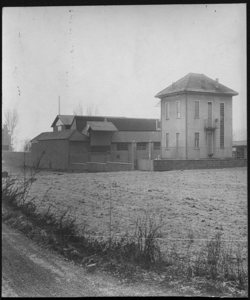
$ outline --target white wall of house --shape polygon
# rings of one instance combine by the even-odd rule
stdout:
[[[185,94],[173,95],[161,99],[161,121],[162,125],[161,146],[161,157],[167,159],[174,159],[178,158],[183,159],[191,159],[208,158],[209,151],[208,150],[208,132],[211,132],[212,148],[213,158],[217,158],[232,157],[232,97],[230,96],[195,93],[183,93]],[[221,147],[220,142],[220,103],[224,103],[224,147]],[[208,118],[208,102],[212,102],[212,126],[217,129],[209,131],[205,129],[205,122]],[[199,116],[195,118],[195,101],[199,101]],[[195,133],[199,133],[199,147],[195,147]],[[169,118],[166,118],[166,103],[169,102]],[[178,100],[180,103],[180,115],[177,115],[177,104]],[[168,134],[168,148],[167,145],[167,132]],[[177,141],[177,136],[180,139]]]

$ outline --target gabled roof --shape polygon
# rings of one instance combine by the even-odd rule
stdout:
[[[167,95],[179,93],[190,92],[221,94],[233,96],[238,95],[238,93],[231,89],[208,77],[203,74],[190,73],[188,74],[160,92],[154,97],[159,98],[161,98]]]
[[[105,122],[91,121],[87,121],[88,130],[90,128],[94,131],[108,131],[112,132],[114,131],[118,131],[117,129],[112,122],[108,122],[104,121]]]
[[[233,146],[247,146],[247,140],[243,140],[241,141],[233,141]]]
[[[65,125],[71,125],[73,121],[75,116],[73,115],[57,115],[57,116],[53,122],[51,126],[52,127],[54,127],[56,124],[58,120],[62,120],[60,121]]]
[[[116,127],[118,131],[156,131],[156,121],[160,121],[157,119],[147,119],[135,118],[115,117],[111,117],[89,116],[76,116],[75,118],[76,126],[77,130],[82,131],[86,127],[88,122],[92,121],[97,122],[112,122],[115,127]]]
[[[77,141],[87,141],[88,139],[87,137],[80,132],[76,130],[64,130],[66,131],[50,132],[44,132],[40,134],[31,140],[31,142],[41,141],[48,140],[62,140],[67,139]]]

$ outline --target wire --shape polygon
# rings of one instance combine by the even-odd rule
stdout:
[[[71,236],[78,237],[85,237],[104,238],[108,238],[109,240],[110,236],[108,235],[92,235],[86,234],[86,236],[80,235],[62,235],[56,234],[55,236],[67,237]],[[213,240],[212,238],[208,239],[180,239],[162,238],[154,238],[155,240],[159,240],[178,241],[191,241],[189,240],[198,241],[209,241]],[[136,236],[133,235],[121,234],[114,234],[112,237],[122,236],[126,238],[129,237],[131,238]],[[242,243],[249,242],[246,240],[221,240],[219,241],[232,242],[244,242]],[[2,235],[18,235],[21,233],[2,233]],[[43,235],[40,233],[29,233],[26,235]],[[144,240],[149,238],[142,237],[139,239],[143,239]]]

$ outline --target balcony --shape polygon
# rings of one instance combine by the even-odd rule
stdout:
[[[205,119],[204,122],[204,129],[208,131],[214,131],[214,130],[219,128],[219,123],[218,119],[213,120],[211,119]]]

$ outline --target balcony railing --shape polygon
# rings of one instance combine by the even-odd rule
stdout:
[[[207,130],[214,130],[219,128],[219,124],[218,119],[213,120],[211,119],[205,119],[204,122],[204,129]]]

